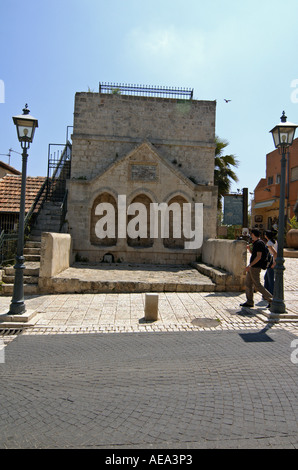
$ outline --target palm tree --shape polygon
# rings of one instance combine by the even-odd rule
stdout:
[[[217,206],[220,211],[222,208],[222,199],[223,195],[229,193],[231,186],[232,180],[236,182],[238,181],[238,177],[231,167],[238,167],[239,163],[238,159],[233,155],[223,155],[223,150],[230,144],[225,140],[221,140],[216,135],[215,140],[216,145],[215,154],[214,184],[218,186],[218,202]]]

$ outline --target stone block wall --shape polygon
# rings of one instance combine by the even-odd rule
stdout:
[[[43,232],[41,238],[41,256],[39,278],[39,282],[42,282],[43,278],[48,278],[52,277],[68,268],[72,262],[71,238],[70,234],[66,234],[50,232]]]
[[[102,261],[106,255],[114,257],[114,261],[154,263],[188,263],[200,255],[201,249],[185,250],[182,246],[182,239],[177,240],[170,237],[165,244],[162,238],[151,240],[150,237],[132,240],[127,237],[119,237],[116,217],[116,236],[98,240],[94,229],[100,218],[96,213],[96,207],[102,202],[109,202],[115,209],[116,215],[118,197],[125,194],[127,205],[141,201],[148,209],[151,203],[170,203],[174,201],[182,205],[186,203],[202,203],[204,208],[203,213],[203,239],[216,237],[216,221],[217,187],[213,186],[214,166],[215,102],[203,101],[193,101],[93,93],[76,93],[75,104],[71,175],[68,185],[68,211],[67,218],[73,242],[74,252],[91,261]],[[194,227],[194,210],[192,211],[192,222]]]
[[[75,99],[72,165],[71,177],[76,178],[93,178],[105,170],[110,165],[130,152],[137,145],[148,139],[170,162],[175,162],[186,177],[192,176],[198,184],[213,184],[214,179],[215,119],[216,101],[210,101],[182,100],[93,93],[77,93]]]
[[[229,279],[226,282],[226,290],[233,290],[232,287],[244,288],[245,282],[245,268],[247,264],[247,243],[243,240],[208,239],[204,243],[202,253],[202,261],[208,265],[214,266],[222,269],[231,275]]]

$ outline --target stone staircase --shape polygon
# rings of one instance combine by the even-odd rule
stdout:
[[[45,202],[40,212],[32,230],[31,235],[34,236],[40,237],[42,232],[60,232],[61,214],[61,206],[62,202],[56,202],[50,201],[52,202]]]
[[[55,232],[59,232],[61,220],[61,202],[45,202],[39,214],[28,240],[25,244],[24,251],[25,264],[24,275],[24,294],[29,295],[38,294],[38,283],[40,264],[41,233],[46,231]],[[12,295],[15,272],[13,266],[4,267],[4,273],[2,279],[3,283],[1,293],[3,295]]]
[[[41,246],[40,236],[31,236],[29,240],[26,243],[24,249],[25,266],[24,273],[24,294],[29,295],[38,294],[38,283],[40,263],[40,244]],[[12,295],[14,282],[15,270],[13,266],[9,266],[4,268],[4,273],[2,279],[3,280],[1,295]]]

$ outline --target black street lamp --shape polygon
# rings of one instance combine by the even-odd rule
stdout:
[[[279,210],[278,237],[278,247],[275,270],[275,279],[273,299],[271,304],[270,311],[275,314],[286,313],[286,307],[284,301],[284,260],[283,256],[284,242],[285,210],[285,187],[286,165],[286,150],[292,145],[296,129],[298,126],[292,123],[288,122],[284,110],[281,117],[281,123],[277,125],[270,131],[272,134],[275,146],[282,153],[281,164],[280,191]]]
[[[28,155],[27,151],[33,140],[35,130],[38,126],[38,121],[28,113],[30,113],[27,103],[26,104],[22,115],[14,116],[13,121],[17,129],[18,138],[21,143],[21,146],[23,150],[22,155],[22,174],[21,189],[20,210],[19,217],[18,238],[16,259],[16,263],[14,267],[15,271],[15,276],[12,300],[10,306],[9,314],[23,314],[26,310],[24,299],[23,272],[25,267],[24,262],[23,249],[24,251],[24,229],[25,207],[26,180],[27,162]]]

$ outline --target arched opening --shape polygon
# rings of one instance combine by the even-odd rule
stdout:
[[[164,247],[172,249],[184,249],[185,237],[183,231],[183,204],[188,202],[183,196],[177,195],[171,199],[168,203],[169,219],[169,236],[163,239],[163,243]]]
[[[153,238],[150,238],[150,207],[151,201],[149,197],[144,194],[140,194],[133,199],[129,205],[128,209],[127,220],[127,242],[128,246],[137,248],[138,247],[147,248],[152,247],[154,242]]]
[[[91,211],[90,238],[91,244],[101,246],[111,246],[116,245],[117,241],[118,223],[118,212],[116,200],[110,193],[102,193],[94,200]]]

